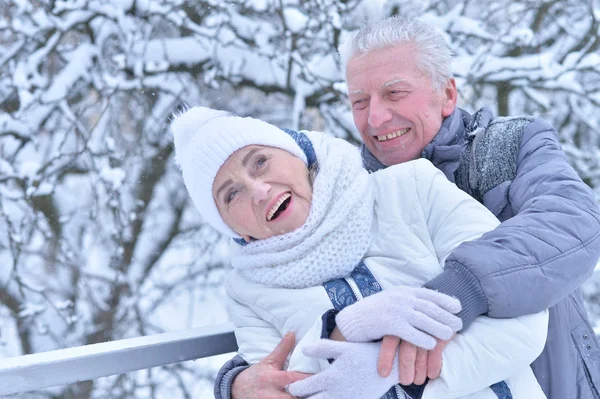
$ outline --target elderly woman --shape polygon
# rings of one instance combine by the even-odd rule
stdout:
[[[177,159],[189,194],[204,220],[239,243],[226,284],[240,355],[251,365],[268,355],[286,333],[294,332],[299,341],[289,361],[288,369],[317,375],[290,385],[289,392],[297,397],[326,398],[405,398],[396,369],[385,378],[377,373],[377,359],[383,335],[393,335],[425,348],[433,348],[436,339],[450,339],[462,326],[454,314],[461,309],[457,300],[419,287],[442,271],[445,259],[460,242],[472,240],[495,227],[499,222],[480,204],[454,186],[428,161],[420,160],[399,164],[369,175],[363,168],[358,150],[347,142],[318,133],[285,131],[257,119],[237,117],[225,112],[196,106],[175,117],[172,125]],[[427,383],[421,398],[545,398],[529,366],[544,348],[547,325],[547,311],[535,315],[503,320],[480,317],[467,330],[455,335],[444,352],[440,377]]]

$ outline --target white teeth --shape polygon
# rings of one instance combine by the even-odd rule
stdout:
[[[410,128],[406,128],[404,129],[390,133],[386,135],[376,136],[378,141],[381,142],[389,140],[403,135],[408,132]]]
[[[269,211],[267,215],[267,221],[270,221],[276,212],[284,201],[291,197],[291,193],[284,193]]]

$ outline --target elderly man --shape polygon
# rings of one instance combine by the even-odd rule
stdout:
[[[543,120],[531,117],[495,118],[485,108],[472,115],[456,107],[457,92],[450,65],[451,53],[441,34],[422,22],[391,17],[364,28],[352,35],[340,49],[355,124],[364,141],[363,158],[365,167],[372,171],[419,158],[427,158],[460,188],[479,200],[503,222],[498,228],[475,241],[463,243],[445,261],[444,272],[424,286],[458,298],[462,305],[463,330],[479,315],[500,318],[516,317],[550,308],[548,339],[544,351],[531,366],[547,398],[600,398],[600,346],[588,320],[579,287],[591,273],[600,256],[600,212],[594,195],[569,165],[560,147],[555,129]],[[250,367],[238,356],[223,367],[217,379],[215,393],[218,398],[291,398],[284,388],[289,384],[307,377],[299,373],[282,371],[283,362],[295,343],[287,336],[271,356]],[[444,342],[430,353],[403,341],[400,345],[400,382],[422,384],[439,374]],[[379,364],[380,375],[388,374],[397,351],[398,338],[385,337]],[[318,390],[327,392],[327,387],[320,386]]]

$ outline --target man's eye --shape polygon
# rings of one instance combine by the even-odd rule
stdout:
[[[408,93],[408,92],[400,90],[394,90],[389,92],[390,96],[395,99],[401,98],[405,97]]]
[[[361,100],[356,100],[352,102],[352,107],[355,109],[362,109],[366,108],[367,104],[367,100],[363,99],[359,99]]]

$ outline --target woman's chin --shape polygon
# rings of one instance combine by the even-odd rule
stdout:
[[[289,233],[294,231],[301,227],[306,222],[306,216],[302,218],[298,215],[289,215],[289,217],[284,220],[279,221],[277,220],[273,222],[280,222],[271,226],[272,235],[281,235]]]
[[[273,235],[281,235],[289,233],[293,231],[302,226],[302,224],[300,223],[290,223],[291,221],[286,221],[289,223],[283,223],[279,226],[276,227],[272,230],[276,233]]]

